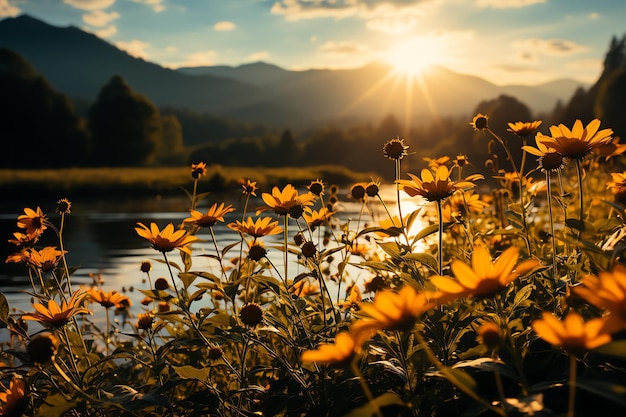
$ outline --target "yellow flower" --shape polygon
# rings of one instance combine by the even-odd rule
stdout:
[[[406,193],[412,197],[419,195],[430,201],[439,201],[446,198],[456,191],[465,187],[472,187],[476,185],[472,181],[483,177],[479,175],[473,176],[469,180],[458,182],[450,180],[450,173],[448,169],[445,165],[441,165],[437,169],[434,176],[432,171],[424,168],[421,172],[421,178],[409,173],[411,180],[397,180],[396,182]]]
[[[255,221],[252,217],[248,217],[244,222],[236,221],[227,225],[227,227],[238,232],[247,234],[255,238],[257,238],[265,236],[278,234],[282,232],[282,227],[278,226],[278,221],[273,221],[271,217],[257,218]]]
[[[489,203],[483,200],[479,194],[475,194],[473,190],[469,190],[462,193],[457,193],[452,195],[449,201],[450,201],[452,211],[461,213],[462,215],[468,213],[468,212],[481,213],[485,208],[489,207]]]
[[[539,121],[527,122],[523,122],[519,121],[514,123],[508,123],[509,129],[508,127],[507,131],[511,132],[520,137],[526,137],[535,132],[542,123],[540,119]]]
[[[39,206],[37,209],[33,210],[29,208],[24,209],[25,214],[18,216],[17,221],[17,227],[26,229],[26,234],[34,234],[32,233],[40,234],[47,229],[46,220],[47,222],[47,218]]]
[[[187,231],[181,229],[174,231],[174,226],[170,222],[161,232],[155,222],[152,222],[149,228],[142,223],[138,222],[135,231],[142,237],[151,242],[153,248],[163,253],[172,251],[174,249],[178,249],[186,253],[191,254],[191,250],[188,245],[199,239],[195,236],[189,235]]]
[[[207,210],[206,214],[202,214],[202,213],[196,210],[190,210],[191,217],[184,219],[182,223],[188,223],[197,225],[199,227],[211,227],[219,221],[224,223],[224,215],[225,215],[236,210],[231,205],[225,206],[224,202],[219,204],[215,203]]]
[[[321,344],[314,350],[309,350],[302,353],[301,358],[303,362],[314,362],[318,364],[333,365],[339,367],[348,367],[361,344],[361,340],[353,334],[347,331],[343,331],[336,334],[334,343]]]
[[[322,208],[318,211],[310,209],[312,208],[306,207],[303,214],[303,218],[312,229],[321,225],[326,221],[332,217],[335,212],[331,212],[326,208]]]
[[[564,156],[576,159],[581,159],[592,151],[612,141],[613,129],[608,129],[598,130],[601,123],[599,119],[594,119],[584,129],[581,120],[576,120],[571,130],[563,124],[556,126],[554,125],[550,127],[551,136],[547,136],[537,133],[537,140],[542,142],[547,146],[554,149]]]
[[[611,189],[613,193],[619,193],[626,190],[626,171],[620,173],[611,173],[612,180],[608,182],[606,188]]]
[[[26,262],[31,265],[42,270],[44,272],[50,272],[54,270],[61,258],[68,251],[62,251],[58,250],[53,246],[47,246],[40,250],[39,251],[33,248],[28,249],[24,249],[18,253],[13,254],[6,258],[6,262]]]
[[[533,155],[538,157],[537,161],[538,161],[540,169],[545,172],[557,171],[563,168],[564,164],[563,156],[554,149],[547,146],[540,140],[539,133],[535,139],[537,148],[528,145],[522,146],[523,150]]]
[[[324,194],[325,186],[323,181],[319,179],[314,180],[316,181],[311,181],[311,182],[307,187],[308,191],[315,195],[320,196]]]
[[[32,305],[38,312],[22,315],[22,319],[37,321],[45,325],[57,328],[63,326],[69,322],[72,317],[79,314],[90,314],[91,312],[86,308],[82,307],[79,305],[87,294],[76,291],[68,302],[62,300],[61,307],[56,301],[52,299],[49,300],[46,307],[42,303]]]
[[[262,198],[266,205],[260,208],[259,211],[262,211],[270,209],[279,215],[289,215],[294,218],[299,218],[304,211],[304,208],[312,205],[316,197],[314,194],[310,193],[300,195],[295,187],[288,183],[282,190],[275,186],[272,190],[272,193],[263,193]]]
[[[155,318],[155,317],[152,313],[148,312],[146,313],[142,313],[138,314],[136,327],[140,329],[146,330],[152,328]]]
[[[13,232],[14,239],[9,239],[8,242],[13,244],[20,248],[31,248],[36,244],[39,239],[40,234],[36,233],[30,233]]]
[[[319,284],[316,283],[312,284],[307,280],[303,279],[293,284],[290,288],[290,292],[298,297],[306,297],[306,296],[318,294],[320,290]]]
[[[604,156],[606,162],[612,157],[622,155],[626,150],[626,144],[620,144],[620,137],[614,137],[612,141],[604,144],[595,149],[594,152],[600,156]]]
[[[23,379],[13,377],[10,382],[9,388],[4,392],[0,393],[0,400],[4,403],[0,411],[0,416],[22,416],[28,405],[28,399],[25,395],[25,383]]]
[[[579,355],[603,345],[611,341],[611,335],[603,330],[605,325],[605,318],[592,319],[585,323],[582,317],[574,311],[570,311],[562,322],[551,313],[545,311],[542,315],[542,319],[535,320],[532,324],[533,330],[543,339],[547,342],[555,346],[560,346],[567,352],[571,354]]]
[[[480,131],[488,128],[488,118],[487,116],[480,113],[478,113],[473,119],[471,123],[470,124],[476,131]]]
[[[404,143],[404,139],[397,137],[386,142],[383,147],[384,156],[390,159],[395,160],[399,160],[408,155],[407,151],[408,147]]]
[[[428,166],[432,169],[436,170],[439,166],[447,164],[450,160],[450,156],[443,156],[435,159],[427,157],[424,157],[423,160],[428,163]]]
[[[494,263],[487,248],[483,246],[476,246],[472,255],[472,266],[458,260],[453,261],[451,267],[453,273],[456,279],[442,276],[431,276],[431,281],[442,293],[441,297],[442,301],[451,299],[462,298],[467,296],[482,297],[492,296],[513,281],[519,276],[530,271],[540,263],[535,260],[526,260],[516,265],[520,250],[516,247],[511,247],[504,251]]]
[[[192,176],[194,179],[198,179],[198,178],[207,174],[206,162],[200,162],[197,164],[192,164],[191,166]]]
[[[360,311],[364,314],[364,318],[357,320],[352,327],[353,332],[358,333],[370,330],[379,330],[383,329],[392,330],[410,330],[414,325],[416,321],[423,313],[436,306],[435,302],[431,300],[437,297],[433,294],[422,291],[417,291],[409,285],[405,285],[398,293],[392,290],[384,290],[377,293],[373,303],[360,303]]]
[[[593,275],[589,275],[584,278],[581,285],[574,287],[573,291],[593,305],[599,308],[608,310],[610,313],[606,316],[608,320],[607,325],[612,330],[626,329],[626,267],[620,264],[616,264],[611,271],[600,272],[597,276]]]
[[[115,291],[106,292],[100,289],[90,289],[87,293],[90,301],[98,303],[107,309],[111,307],[124,308],[130,301],[128,297]]]
[[[256,192],[258,188],[257,186],[257,182],[253,182],[249,180],[245,180],[241,179],[237,181],[242,185],[243,191],[241,192],[245,195],[247,195],[256,196]]]

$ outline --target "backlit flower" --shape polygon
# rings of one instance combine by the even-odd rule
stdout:
[[[200,162],[197,164],[192,164],[191,167],[191,172],[192,178],[196,179],[207,174],[207,170],[206,163],[204,162]]]
[[[263,311],[260,306],[256,303],[248,303],[242,307],[239,312],[239,318],[243,324],[250,327],[254,327],[262,323],[263,317]]]
[[[275,186],[273,188],[271,193],[263,193],[261,197],[267,206],[260,207],[258,211],[263,211],[269,209],[273,210],[277,215],[289,215],[296,218],[301,216],[305,207],[312,206],[316,196],[310,192],[300,195],[297,189],[290,184],[288,184],[281,190]]]
[[[626,171],[620,173],[611,173],[612,180],[607,183],[607,189],[611,189],[613,193],[618,193],[622,192],[626,190]]]
[[[219,204],[215,203],[207,210],[208,211],[204,214],[196,210],[190,210],[191,217],[184,219],[183,223],[195,224],[199,227],[211,227],[218,222],[224,222],[224,215],[225,215],[235,210],[230,204],[226,206],[223,202]]]
[[[42,364],[48,362],[55,353],[58,342],[55,337],[50,334],[44,334],[33,337],[28,343],[27,348],[28,355],[33,363],[38,363]]]
[[[242,186],[243,190],[242,192],[245,196],[246,195],[256,196],[256,191],[258,190],[257,183],[258,182],[253,182],[249,180],[245,180],[241,179],[239,181]]]
[[[539,121],[527,122],[523,122],[519,121],[514,123],[508,123],[509,129],[508,127],[507,131],[511,132],[520,137],[526,137],[534,133],[539,127],[543,123],[540,119]]]
[[[330,211],[326,208],[322,208],[318,211],[307,207],[303,214],[303,218],[312,229],[321,225],[325,222],[330,219],[335,212]]]
[[[182,229],[175,230],[173,224],[169,223],[161,232],[155,222],[152,222],[149,228],[139,221],[135,230],[138,234],[140,236],[148,240],[154,249],[163,253],[178,249],[186,253],[191,254],[191,249],[187,246],[199,239],[198,237],[188,234],[188,232]]]
[[[257,218],[255,221],[252,217],[248,217],[244,222],[238,220],[227,225],[228,228],[248,235],[257,238],[265,236],[279,234],[284,230],[278,225],[278,221],[275,221],[270,217]]]
[[[472,255],[471,266],[460,260],[454,260],[451,265],[452,272],[456,278],[441,276],[434,276],[429,280],[442,292],[442,300],[447,299],[463,298],[467,296],[482,297],[492,296],[512,282],[518,277],[530,271],[540,263],[535,260],[527,260],[517,264],[519,253],[519,248],[511,247],[504,251],[494,263],[487,248],[483,246],[476,246]]]
[[[471,123],[470,124],[476,131],[480,131],[488,128],[488,118],[487,116],[480,113],[478,113],[473,119]]]
[[[338,367],[348,367],[357,351],[361,345],[361,340],[349,331],[343,331],[336,334],[334,343],[326,343],[318,345],[315,350],[308,350],[302,353],[301,358],[303,362],[312,362],[325,365],[332,365]]]
[[[401,160],[404,156],[408,155],[407,151],[408,147],[404,143],[404,139],[397,137],[386,142],[383,147],[384,156],[390,159],[395,160]]]
[[[434,158],[424,157],[423,160],[428,163],[429,168],[436,170],[439,166],[447,164],[450,160],[450,156],[443,156],[438,158]]]
[[[597,276],[593,275],[587,275],[582,281],[581,285],[574,287],[573,291],[578,295],[582,297],[590,303],[598,308],[608,310],[610,313],[606,316],[611,329],[626,329],[626,266],[620,264],[616,264],[611,271],[606,271],[600,272]]]
[[[552,313],[546,312],[541,313],[543,318],[533,321],[532,326],[537,335],[552,345],[561,347],[567,352],[571,354],[579,355],[603,345],[611,341],[611,335],[607,332],[603,330],[605,325],[605,318],[596,318],[585,322],[579,314],[574,311],[570,311],[562,321],[555,317]]]
[[[480,213],[486,208],[489,207],[489,203],[483,200],[479,194],[475,194],[473,190],[469,190],[462,193],[456,193],[451,196],[450,199],[451,208],[453,212],[458,212],[462,214],[465,214],[469,212]]]
[[[63,255],[67,253],[67,251],[62,251],[58,250],[53,246],[47,246],[40,250],[30,249],[30,257],[28,261],[30,264],[40,269],[44,272],[50,272],[54,270],[62,258]]]
[[[289,291],[293,294],[298,297],[304,297],[317,294],[321,291],[318,283],[311,284],[307,279],[302,279],[293,284],[290,288]]]
[[[59,214],[69,214],[71,211],[71,202],[66,198],[64,198],[57,201],[55,212]]]
[[[13,232],[14,239],[9,239],[8,242],[13,244],[20,248],[31,248],[36,244],[39,239],[40,234],[36,233],[30,233]]]
[[[489,321],[485,321],[479,326],[477,333],[478,337],[477,338],[479,343],[483,344],[487,348],[492,350],[498,348],[502,340],[502,335],[499,327],[496,323]]]
[[[373,329],[378,330],[382,329],[393,330],[408,330],[412,328],[417,320],[423,313],[436,306],[435,302],[430,299],[434,298],[433,294],[422,291],[418,291],[406,284],[399,292],[388,290],[379,291],[376,295],[373,303],[360,303],[360,310],[365,316],[357,321],[352,326],[353,331],[357,333],[369,329]]]
[[[622,155],[626,150],[626,144],[620,144],[620,137],[614,137],[612,141],[604,144],[594,149],[594,152],[601,156],[605,157],[605,161],[608,161],[611,157]]]
[[[601,123],[599,119],[594,119],[585,128],[580,120],[576,120],[571,130],[563,124],[555,125],[550,127],[551,136],[547,136],[537,133],[537,141],[541,141],[547,146],[554,149],[564,156],[576,159],[581,159],[592,151],[603,145],[612,142],[613,129],[608,129],[598,130]]]
[[[419,195],[430,201],[439,201],[448,197],[457,190],[467,187],[472,187],[476,186],[473,182],[468,180],[456,182],[450,179],[450,172],[445,165],[441,165],[437,169],[434,176],[432,171],[424,168],[421,172],[421,178],[409,173],[410,180],[397,180],[396,182],[405,193],[412,197]],[[481,176],[472,176],[471,179],[473,180],[481,178]]]
[[[155,319],[155,317],[152,313],[148,312],[149,313],[142,313],[138,314],[137,320],[137,324],[136,325],[138,329],[146,330],[152,328],[153,323]]]
[[[87,309],[79,305],[87,294],[76,291],[68,302],[62,301],[60,306],[54,299],[50,299],[47,303],[47,306],[41,303],[33,304],[34,308],[38,311],[35,313],[30,313],[22,315],[22,319],[37,321],[45,325],[55,328],[61,327],[68,323],[73,316],[80,314],[88,314],[92,313]]]
[[[366,185],[368,184],[362,183],[357,183],[352,186],[350,190],[350,195],[353,199],[357,200],[361,200],[365,197],[366,193]]]
[[[533,155],[538,157],[539,168],[545,172],[557,171],[563,168],[564,164],[564,159],[563,155],[554,149],[549,147],[540,139],[538,134],[535,139],[536,143],[536,148],[528,145],[521,146],[523,150]]]
[[[47,229],[46,220],[47,222],[47,218],[39,206],[37,209],[33,210],[29,208],[24,209],[25,214],[18,216],[17,221],[17,227],[26,229],[26,234],[34,234],[32,233],[40,234]]]
[[[4,403],[0,409],[0,416],[6,416],[17,417],[22,416],[28,405],[28,399],[25,395],[25,383],[23,379],[12,377],[9,387],[6,391],[0,393],[0,400]]]
[[[316,179],[316,180],[311,182],[307,188],[312,194],[319,196],[323,195],[324,193],[325,186],[322,180]]]
[[[92,289],[87,292],[89,301],[98,303],[107,309],[115,306],[117,308],[124,308],[128,299],[128,297],[115,291],[106,292],[100,289]]]

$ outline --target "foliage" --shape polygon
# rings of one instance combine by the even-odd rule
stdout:
[[[241,220],[224,225],[224,216],[235,209],[217,201],[204,213],[197,204],[208,196],[200,179],[209,176],[204,162],[192,165],[188,216],[177,225],[138,224],[137,235],[155,250],[155,258],[138,265],[137,275],[148,279],[140,291],[147,297],[141,306],[131,306],[119,293],[103,293],[96,279],[88,292],[71,284],[74,268],[66,263],[63,235],[71,226],[71,202],[59,200],[55,217],[27,207],[17,219],[18,230],[10,241],[18,249],[6,259],[24,266],[31,280],[34,312],[14,312],[0,294],[0,319],[10,337],[1,355],[2,409],[29,415],[209,416],[274,415],[297,416],[469,416],[594,415],[619,416],[626,412],[626,357],[624,353],[626,322],[625,210],[620,195],[626,188],[626,173],[612,173],[612,162],[623,149],[608,154],[600,149],[612,140],[607,129],[598,131],[599,121],[567,129],[550,127],[563,151],[583,144],[588,152],[546,171],[513,159],[506,141],[490,129],[488,117],[479,113],[470,125],[504,149],[513,170],[492,172],[497,187],[479,188],[480,179],[463,156],[433,159],[414,181],[403,180],[401,166],[411,154],[399,138],[386,144],[387,163],[395,165],[396,178],[389,197],[383,197],[380,181],[355,183],[348,195],[361,209],[358,219],[342,218],[341,208],[345,198],[321,176],[307,185],[262,186],[250,180],[239,183],[243,206]],[[509,126],[520,147],[541,124],[528,122]],[[536,152],[549,152],[553,137],[538,133]],[[153,281],[150,274],[152,262],[162,263],[170,273]],[[39,249],[41,234],[56,234],[58,245]],[[217,227],[232,231],[232,238],[217,242],[214,231]],[[248,205],[257,194],[265,204],[255,211]],[[267,251],[279,251],[283,262],[270,261]],[[24,320],[38,323],[42,330],[29,330]],[[214,249],[197,251],[201,240]],[[284,236],[277,243],[268,236]]]

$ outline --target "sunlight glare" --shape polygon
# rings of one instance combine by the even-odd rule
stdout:
[[[428,37],[416,37],[401,42],[392,47],[387,54],[386,59],[393,67],[395,73],[407,76],[418,76],[434,65],[443,63],[445,56],[444,46],[439,38]]]

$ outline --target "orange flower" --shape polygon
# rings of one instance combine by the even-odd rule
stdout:
[[[478,113],[473,119],[471,123],[469,124],[477,131],[481,131],[485,129],[488,129],[488,116]]]
[[[50,272],[54,270],[61,258],[68,251],[62,251],[58,250],[53,246],[47,246],[40,250],[32,249],[24,249],[18,253],[11,255],[7,258],[6,262],[26,262],[31,265],[42,270],[44,272]]]
[[[207,170],[206,163],[204,162],[200,162],[197,164],[192,164],[191,166],[192,176],[194,179],[198,179],[198,178],[207,174]]]
[[[335,212],[331,212],[326,208],[322,208],[318,211],[312,209],[307,206],[303,214],[303,218],[312,229],[321,225],[326,221],[332,217]]]
[[[314,362],[319,364],[332,365],[339,367],[347,367],[350,363],[364,340],[347,331],[343,331],[336,334],[334,343],[321,344],[314,350],[309,350],[302,353],[301,358],[303,362]]]
[[[611,335],[603,330],[606,322],[605,318],[592,319],[585,323],[580,315],[574,311],[570,311],[562,322],[551,313],[545,311],[542,315],[542,319],[535,320],[532,324],[534,331],[543,339],[547,342],[555,346],[560,346],[566,351],[571,354],[579,355],[603,345],[611,341]]]
[[[449,170],[445,165],[441,165],[437,169],[434,176],[432,171],[424,168],[421,172],[421,178],[409,173],[411,180],[396,180],[396,182],[409,196],[413,197],[419,195],[430,201],[439,201],[448,197],[457,190],[467,187],[474,187],[475,185],[472,181],[483,177],[480,175],[473,176],[464,181],[458,182],[450,180],[450,174]]]
[[[243,191],[241,192],[245,195],[247,195],[256,196],[256,192],[258,188],[256,182],[253,182],[249,180],[245,180],[241,179],[237,181],[242,185]]]
[[[576,120],[571,130],[562,124],[550,126],[550,130],[551,136],[546,136],[538,133],[536,138],[547,146],[554,149],[564,156],[576,159],[581,159],[588,154],[603,145],[610,143],[612,140],[613,129],[605,129],[598,131],[601,123],[599,119],[593,119],[585,128],[580,120]]]
[[[533,155],[538,157],[539,168],[545,172],[557,171],[563,168],[564,164],[563,155],[559,153],[554,149],[549,147],[540,140],[539,133],[535,139],[537,148],[528,145],[522,146],[523,150]]]
[[[607,183],[606,188],[612,190],[612,192],[616,194],[626,190],[626,171],[620,173],[611,173],[612,180]]]
[[[317,294],[320,292],[319,284],[315,283],[316,284],[312,284],[307,280],[302,280],[298,281],[291,286],[290,291],[292,293],[298,297],[304,297]]]
[[[282,190],[275,186],[272,190],[271,194],[267,193],[263,193],[261,197],[267,206],[260,207],[258,211],[262,211],[270,209],[279,215],[289,215],[292,217],[297,218],[301,216],[304,211],[304,208],[312,205],[316,197],[314,194],[310,193],[300,195],[295,187],[288,183]]]
[[[516,265],[520,250],[516,247],[511,247],[504,251],[494,263],[487,248],[483,246],[477,246],[472,255],[472,266],[458,260],[453,261],[451,267],[456,279],[442,276],[433,276],[430,281],[442,292],[441,301],[469,296],[480,297],[492,296],[513,281],[519,276],[528,272],[540,263],[535,260],[526,260]]]
[[[282,227],[278,226],[278,221],[272,221],[271,217],[258,218],[254,221],[252,217],[248,217],[244,222],[236,221],[227,225],[230,229],[247,234],[255,238],[271,235],[282,233]]]
[[[526,137],[530,135],[535,132],[542,123],[540,119],[539,121],[527,122],[523,122],[519,121],[514,123],[508,123],[509,129],[508,127],[507,131],[511,132],[520,137]]]
[[[225,206],[223,202],[219,205],[215,202],[208,210],[206,214],[202,214],[202,213],[196,210],[190,210],[191,217],[184,219],[182,223],[188,223],[197,225],[199,227],[210,227],[219,221],[224,223],[224,215],[234,211],[235,210],[231,205]]]
[[[18,216],[17,221],[17,227],[26,229],[26,234],[34,234],[32,233],[40,234],[47,229],[47,224],[46,226],[47,219],[46,215],[42,211],[40,207],[37,207],[37,209],[33,210],[29,208],[24,209],[25,214]]]
[[[584,278],[581,286],[574,287],[573,291],[593,305],[601,309],[605,309],[610,312],[607,316],[607,325],[610,332],[622,329],[626,329],[626,266],[620,264],[616,264],[611,271],[600,272],[597,276],[593,275],[589,275]]]
[[[4,403],[0,411],[0,416],[22,416],[28,405],[28,400],[25,394],[25,383],[23,379],[12,377],[9,388],[4,392],[0,393],[0,400]]]
[[[106,292],[100,289],[90,289],[88,292],[89,300],[98,303],[107,309],[111,307],[121,308],[125,308],[130,302],[128,297],[115,291]]]
[[[195,236],[189,235],[187,231],[181,229],[174,231],[174,226],[170,222],[161,232],[156,224],[152,222],[149,228],[142,223],[138,222],[138,227],[134,228],[138,234],[152,243],[153,248],[163,253],[172,251],[174,249],[178,249],[186,253],[191,254],[191,250],[188,245],[199,239]]]
[[[407,150],[409,147],[404,144],[404,139],[397,137],[386,142],[383,147],[384,156],[392,160],[399,160],[408,155]]]
[[[39,239],[40,234],[36,233],[26,233],[26,234],[19,232],[13,232],[14,239],[7,240],[8,242],[13,244],[20,248],[31,248],[36,244]]]
[[[79,305],[87,294],[76,291],[68,302],[63,301],[60,307],[55,300],[51,299],[48,301],[47,306],[41,304],[33,304],[38,313],[25,314],[21,317],[25,320],[30,320],[37,321],[45,325],[57,328],[63,326],[69,322],[72,317],[79,314],[91,314],[90,310]]]
[[[392,330],[408,330],[412,328],[417,320],[423,313],[437,305],[430,299],[434,298],[434,294],[421,291],[417,291],[409,285],[405,285],[398,293],[392,290],[384,290],[377,293],[373,303],[360,303],[360,311],[364,314],[364,318],[357,320],[352,327],[353,332],[358,333],[365,331],[385,329]]]

